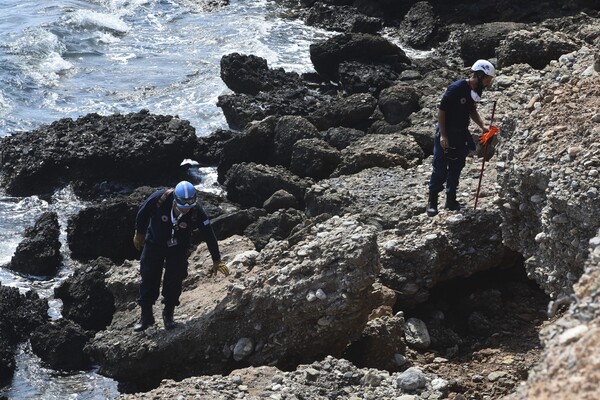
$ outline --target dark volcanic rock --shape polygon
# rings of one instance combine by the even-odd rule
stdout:
[[[291,194],[302,204],[304,204],[304,194],[307,188],[312,184],[312,180],[307,178],[301,178],[293,174],[283,167],[277,166],[268,166],[251,163],[241,163],[233,166],[227,174],[225,185],[227,192],[228,199],[241,205],[247,207],[259,207],[277,191],[281,189],[285,190]]]
[[[67,318],[73,320],[86,330],[97,331],[102,330],[111,323],[113,315],[115,311],[115,301],[113,295],[107,288],[105,282],[105,272],[112,264],[106,259],[99,258],[88,266],[84,268],[76,270],[74,274],[54,290],[55,297],[63,300],[63,315]]]
[[[121,196],[98,203],[84,209],[69,219],[67,230],[67,241],[71,251],[71,255],[74,259],[87,260],[94,259],[101,256],[110,258],[117,263],[125,259],[132,259],[138,257],[139,253],[132,244],[137,210],[146,197],[155,190],[149,187],[141,187],[129,196]]]
[[[2,286],[0,282],[0,387],[10,383],[16,366],[14,358],[14,351],[17,344],[28,339],[31,332],[46,322],[48,318],[47,312],[48,308],[47,301],[40,299],[36,293],[31,290],[22,296],[17,288]]]
[[[151,115],[146,110],[136,113],[103,117],[96,114],[89,114],[74,121],[69,118],[60,120],[32,132],[20,133],[4,138],[0,142],[1,163],[0,182],[7,192],[13,195],[24,196],[52,191],[57,186],[73,181],[82,181],[89,185],[106,181],[129,183],[159,184],[178,179],[182,160],[193,156],[197,140],[194,128],[186,121],[170,116]]]
[[[56,273],[62,261],[62,256],[60,253],[61,244],[59,240],[60,228],[56,212],[44,212],[37,220],[34,226],[26,229],[24,235],[24,240],[18,245],[14,255],[7,267],[12,270],[24,274],[43,276],[52,276]]]
[[[83,349],[85,345],[92,335],[84,330],[78,325],[66,319],[60,319],[54,322],[50,322],[37,328],[31,335],[31,344],[33,352],[53,369],[70,371],[87,369],[90,365],[91,361],[88,356],[84,354]]]
[[[361,13],[357,12],[356,8],[348,6],[338,6],[316,2],[309,10],[305,19],[307,24],[327,29],[333,31],[364,33],[377,33],[383,26],[383,22],[381,18],[367,16]]]
[[[310,44],[310,57],[316,71],[325,78],[337,81],[339,79],[338,70],[339,65],[345,61],[360,61],[370,63],[376,62],[388,64],[394,67],[397,72],[401,71],[407,67],[411,62],[402,49],[381,36],[366,34],[342,34],[320,42]]]
[[[463,34],[461,40],[461,56],[466,65],[470,65],[479,59],[488,59],[496,57],[496,50],[502,39],[504,39],[508,33],[524,28],[528,25],[511,22],[493,22],[485,24],[477,25],[468,28]]]
[[[232,53],[222,57],[221,62],[221,77],[225,84],[233,91],[251,95],[255,95],[262,91],[270,91],[274,89],[281,89],[285,87],[292,89],[302,85],[298,74],[285,72],[282,68],[276,69],[269,69],[265,59],[252,55],[242,55],[238,53]]]

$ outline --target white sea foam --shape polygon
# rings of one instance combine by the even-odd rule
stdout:
[[[38,28],[25,30],[23,35],[16,41],[9,45],[10,52],[17,57],[20,61],[16,63],[26,75],[30,77],[40,84],[47,86],[53,86],[58,83],[61,74],[73,68],[73,64],[63,59],[61,54],[65,51],[65,47],[56,35],[44,29]]]
[[[118,34],[127,34],[130,30],[129,24],[120,19],[118,15],[87,10],[77,10],[69,16],[68,23],[74,26],[86,29],[93,29],[112,32]]]

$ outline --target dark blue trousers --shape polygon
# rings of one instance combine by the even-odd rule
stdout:
[[[441,147],[439,128],[437,125],[434,137],[433,165],[432,174],[429,183],[429,192],[437,194],[444,189],[444,182],[446,193],[451,192],[456,192],[458,185],[461,172],[465,165],[465,161],[469,150],[467,142],[456,138],[457,135],[449,135],[449,146],[454,148],[445,150]]]
[[[187,246],[181,245],[170,247],[157,246],[151,243],[146,243],[141,254],[140,264],[141,282],[139,292],[138,304],[141,306],[146,305],[153,305],[158,298],[161,284],[161,280],[163,280],[162,291],[163,298],[162,303],[168,306],[176,306],[180,304],[179,300],[182,290],[182,282],[187,276],[187,269],[188,265],[187,256]],[[163,269],[164,271],[164,281],[163,278]]]

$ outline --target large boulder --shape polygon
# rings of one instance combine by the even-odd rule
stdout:
[[[339,65],[345,61],[359,61],[368,63],[379,62],[391,65],[398,71],[405,69],[411,62],[402,49],[381,36],[368,34],[352,33],[338,35],[320,42],[314,43],[310,45],[310,57],[316,71],[325,78],[337,81],[339,79],[338,70]]]
[[[295,236],[295,240],[270,242],[254,259],[251,267],[232,267],[236,277],[233,285],[225,279],[219,281],[200,275],[204,267],[191,263],[189,273],[199,278],[187,277],[197,282],[192,289],[184,291],[181,305],[176,311],[176,319],[185,318],[176,331],[150,329],[142,334],[131,335],[130,328],[138,314],[122,308],[107,331],[96,335],[87,350],[100,365],[100,372],[124,383],[133,383],[138,388],[155,386],[164,378],[180,379],[194,375],[223,373],[239,366],[276,365],[285,369],[316,358],[324,354],[340,355],[348,344],[359,337],[365,326],[369,313],[383,301],[372,287],[379,271],[378,254],[374,230],[350,217],[335,217],[325,221],[307,226]],[[115,281],[120,291],[134,289],[123,287],[125,269],[120,269]],[[224,244],[224,258],[231,259],[235,254],[227,251]],[[205,251],[204,256],[192,256],[191,260],[210,259]]]
[[[87,266],[77,269],[74,274],[67,279],[58,287],[54,289],[54,296],[62,301],[63,305],[63,316],[75,322],[84,329],[96,332],[103,329],[111,323],[113,315],[115,311],[115,302],[113,294],[107,288],[105,282],[105,275],[110,264],[108,260],[99,258]]]
[[[580,46],[565,34],[544,29],[532,30],[534,31],[524,30],[515,31],[508,34],[504,40],[502,40],[496,50],[498,63],[498,67],[502,68],[519,63],[528,63],[532,68],[541,69],[550,63],[551,60],[557,60],[562,55],[577,50]]]
[[[119,196],[105,201],[90,205],[69,218],[67,229],[67,242],[71,253],[71,257],[78,260],[92,260],[98,257],[106,257],[116,262],[121,262],[125,259],[133,259],[139,256],[139,252],[134,247],[132,242],[135,226],[135,221],[137,210],[142,203],[155,189],[148,187],[140,187],[129,196]]]
[[[197,140],[194,128],[186,121],[170,116],[152,115],[144,111],[124,115],[118,114],[104,117],[96,114],[89,114],[74,121],[70,118],[62,119],[32,132],[18,133],[0,140],[1,165],[0,172],[0,182],[8,194],[23,196],[50,192],[60,185],[74,181],[80,182],[84,187],[108,181],[119,182],[127,184],[161,184],[178,180],[181,172],[180,165],[183,159],[192,157]]]
[[[320,27],[332,31],[346,32],[375,33],[379,31],[383,26],[383,22],[381,18],[367,16],[361,13],[357,12],[356,8],[349,6],[338,6],[330,4],[325,4],[321,2],[316,2],[306,13],[305,21],[308,25]]]
[[[423,159],[424,155],[422,150],[417,143],[412,137],[400,133],[381,135],[368,135],[356,141],[346,148],[341,153],[341,161],[331,176],[349,175],[357,173],[365,169],[375,167],[388,167],[401,166],[406,169],[414,166],[420,163]]]
[[[276,124],[274,130],[274,162],[285,167],[289,167],[292,156],[294,145],[298,140],[315,138],[319,136],[318,129],[304,118],[296,116],[284,116],[279,119]]]
[[[87,332],[74,322],[63,318],[57,321],[53,321],[39,327],[32,333],[30,341],[33,352],[52,369],[64,371],[75,371],[87,369],[91,366],[91,361],[88,356],[84,354],[83,350],[85,345],[92,336],[91,332]]]
[[[470,26],[462,33],[460,45],[461,57],[467,66],[471,66],[477,59],[488,59],[496,57],[496,49],[500,43],[509,33],[526,28],[526,24],[511,22],[492,22],[479,25]]]
[[[225,182],[225,186],[228,199],[245,207],[259,207],[277,191],[282,189],[293,195],[302,204],[304,204],[304,195],[306,190],[312,183],[312,179],[308,178],[300,178],[281,166],[269,166],[252,163],[242,163],[235,165],[228,171]]]
[[[391,124],[398,124],[406,119],[415,111],[419,110],[419,95],[414,87],[403,85],[397,85],[383,90],[380,95],[378,101],[378,107],[383,114],[386,121]]]
[[[36,221],[34,226],[26,229],[24,235],[24,239],[19,244],[10,262],[6,267],[12,270],[22,274],[42,276],[51,276],[55,275],[62,262],[62,256],[60,253],[61,244],[59,240],[60,232],[60,226],[58,220],[58,215],[54,212],[44,212]]]
[[[233,53],[225,55],[221,58],[221,78],[229,88],[235,92],[244,94],[255,95],[262,91],[270,91],[274,89],[280,89],[284,87],[293,88],[301,86],[301,81],[297,73],[286,73],[283,68],[275,69],[269,69],[266,59],[253,55],[242,55],[238,53]]]

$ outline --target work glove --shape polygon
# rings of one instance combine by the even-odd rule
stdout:
[[[135,248],[139,251],[141,251],[143,248],[145,244],[145,237],[143,234],[136,231],[133,238],[133,243]]]
[[[230,276],[230,271],[226,264],[223,261],[219,260],[217,261],[213,261],[213,268],[212,268],[210,276],[216,276],[218,272],[220,272],[226,276]]]

